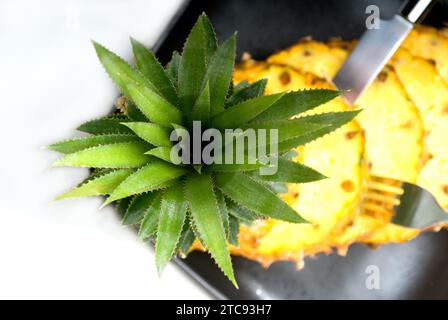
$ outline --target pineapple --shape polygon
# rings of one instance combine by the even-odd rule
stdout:
[[[430,191],[435,195],[442,207],[448,209],[448,148],[446,142],[446,129],[448,125],[448,82],[444,80],[442,66],[447,63],[447,55],[444,62],[438,55],[443,50],[443,44],[448,42],[433,28],[421,27],[411,33],[403,47],[409,47],[411,51],[419,55],[420,51],[416,51],[415,45],[427,45],[430,38],[438,47],[441,43],[442,48],[432,50],[430,54],[434,57],[440,58],[435,66],[432,60],[423,59],[425,51],[419,56],[415,56],[405,48],[400,48],[393,58],[392,62],[399,78],[409,96],[419,109],[422,117],[426,134],[425,141],[425,156],[423,160],[425,163],[418,177],[418,184]],[[418,78],[414,75],[418,73]]]
[[[267,60],[269,64],[287,65],[298,70],[310,73],[327,80],[331,79],[345,60],[348,54],[347,50],[353,46],[353,43],[340,42],[334,39],[331,46],[325,44],[305,37],[302,41],[286,50],[281,51],[269,57]]]
[[[411,32],[404,42],[402,47],[410,51],[410,53],[414,56],[423,58],[435,64],[440,76],[448,83],[448,63],[447,59],[448,55],[448,29],[437,30],[436,28],[420,25],[413,30]]]
[[[410,182],[415,182],[419,171],[423,142],[423,125],[417,108],[408,98],[394,70],[386,67],[372,84],[358,100],[357,104],[365,106],[365,113],[357,119],[366,133],[366,153],[371,165],[370,173],[377,176],[388,177]]]
[[[419,109],[420,113],[422,117],[426,134],[426,148],[427,158],[438,157],[444,158],[448,155],[446,145],[443,141],[444,128],[448,125],[448,82],[445,82],[439,75],[435,66],[429,61],[425,59],[413,56],[406,49],[401,48],[392,59],[393,65],[402,84],[409,96]],[[415,77],[417,71],[419,76]]]
[[[363,169],[362,158],[364,150],[364,138],[362,130],[356,122],[352,121],[330,135],[322,137],[315,141],[297,148],[298,154],[295,160],[314,167],[327,176],[332,178],[309,184],[290,184],[288,193],[282,195],[283,199],[304,216],[312,224],[306,225],[291,224],[272,219],[258,222],[250,227],[244,227],[240,235],[239,248],[232,248],[233,253],[251,257],[266,265],[278,259],[295,261],[299,267],[304,256],[311,255],[321,252],[330,252],[333,245],[332,240],[343,232],[348,225],[352,224],[356,216],[361,189],[361,173]],[[234,78],[236,82],[245,80],[252,82],[264,78],[268,79],[266,92],[273,93],[289,90],[295,90],[305,88],[320,88],[333,89],[332,85],[310,73],[299,72],[289,67],[273,65],[247,60],[235,71]],[[309,114],[350,110],[349,106],[339,97],[309,112]]]
[[[334,183],[343,175],[340,168],[347,168],[344,179],[355,182],[352,199],[339,197],[335,200],[325,194],[326,187],[321,187],[321,194],[317,194],[314,188],[325,185],[325,180],[309,185],[289,186],[289,192],[281,196],[295,208],[300,210],[313,225],[290,225],[280,221],[270,220],[255,224],[251,227],[243,226],[239,234],[241,246],[232,251],[267,264],[277,260],[293,260],[301,268],[305,256],[322,252],[329,253],[334,248],[344,255],[349,245],[356,242],[361,242],[376,246],[392,242],[404,242],[415,238],[422,230],[407,228],[389,223],[391,217],[379,212],[357,212],[358,199],[362,194],[362,183],[371,174],[416,183],[432,192],[442,207],[448,208],[448,150],[446,145],[448,108],[447,88],[448,80],[448,32],[419,25],[410,35],[371,86],[357,102],[364,110],[357,118],[334,133],[298,148],[300,161],[306,164],[316,163],[313,167],[334,178]],[[267,91],[292,90],[307,88],[334,88],[330,82],[356,43],[333,39],[326,43],[315,41],[308,37],[287,49],[273,54],[265,62],[245,61],[235,71],[234,81],[246,80],[251,82],[263,77],[269,78]],[[346,151],[345,166],[340,163],[326,167],[324,159],[315,158],[314,153],[323,156],[334,153],[342,156],[339,148],[352,151]],[[358,143],[344,143],[341,134],[351,126],[362,127]],[[338,98],[320,107],[321,109],[346,110],[351,109]],[[328,190],[338,194],[338,188],[333,184]],[[349,166],[351,159],[358,159],[357,165]],[[319,208],[314,205],[321,202]]]
[[[448,210],[448,160],[446,156],[443,158],[433,158],[428,161],[422,169],[418,178],[418,184],[430,191],[436,198],[441,206],[447,210]],[[442,139],[446,140],[446,132],[444,138]]]
[[[115,203],[124,224],[139,227],[139,239],[154,239],[156,264],[159,275],[174,254],[188,254],[191,248],[201,246],[207,250],[230,281],[237,287],[228,247],[237,247],[239,226],[254,221],[268,225],[273,221],[293,227],[313,228],[312,214],[297,212],[301,207],[294,204],[290,206],[274,192],[288,183],[294,184],[322,180],[324,176],[310,167],[290,160],[289,151],[330,133],[353,119],[359,111],[338,107],[321,109],[317,115],[311,111],[320,105],[330,105],[340,92],[328,88],[307,90],[298,89],[308,87],[307,83],[278,89],[270,82],[265,96],[266,80],[261,78],[253,83],[243,82],[232,85],[236,45],[235,34],[218,46],[213,27],[204,13],[198,19],[185,42],[182,54],[174,53],[172,59],[164,69],[154,54],[137,41],[131,38],[136,67],[132,66],[100,44],[93,42],[97,54],[107,73],[116,84],[123,95],[116,102],[117,110],[111,115],[84,123],[77,129],[91,135],[52,144],[49,148],[65,155],[53,165],[92,168],[90,176],[75,188],[61,195],[59,199],[92,196],[107,196],[103,206]],[[219,134],[230,129],[254,130],[259,135],[268,130],[276,130],[279,138],[256,144],[257,156],[254,162],[232,163],[207,162],[184,154],[198,148],[201,156],[209,145],[187,144],[190,131],[195,137],[195,129],[199,122],[203,127],[198,129],[201,135],[213,128]],[[344,139],[345,133],[339,132],[333,139],[343,141],[351,151],[346,157],[349,161],[345,163],[337,158],[338,150],[320,154],[321,147],[315,150],[312,157],[306,155],[301,161],[327,169],[319,163],[321,158],[339,162],[341,172],[356,171],[362,144],[362,134],[356,134],[352,140]],[[359,191],[359,174],[355,172],[350,192],[335,206],[335,210],[354,200]],[[327,195],[331,196],[334,182],[328,179],[320,185]],[[215,149],[215,157],[228,155],[228,149],[219,146]],[[245,156],[249,154],[249,144],[245,144],[239,154]],[[182,156],[172,156],[178,146],[184,146]],[[262,156],[277,160],[275,168]],[[309,203],[322,200],[318,196],[307,199]],[[276,169],[270,174],[262,174],[262,169]],[[333,225],[321,225],[328,232],[332,231]],[[358,126],[350,125],[350,131],[359,131]],[[336,171],[328,169],[326,175],[336,175]],[[334,225],[341,223],[340,219],[332,219]],[[338,97],[336,105],[344,105]],[[319,185],[314,185],[315,192],[320,189]],[[233,145],[238,136],[229,142]],[[316,208],[322,204],[315,202]]]

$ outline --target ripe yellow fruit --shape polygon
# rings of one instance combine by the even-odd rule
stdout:
[[[413,56],[424,58],[434,62],[441,77],[448,83],[448,33],[447,29],[438,30],[434,28],[420,25],[413,30],[404,42],[402,46],[410,51]]]
[[[446,141],[446,129],[448,125],[448,85],[439,74],[435,65],[429,60],[413,56],[408,50],[401,48],[395,55],[392,60],[393,65],[402,84],[409,96],[419,109],[423,120],[426,133],[425,148],[426,155],[425,159],[438,158],[444,159],[448,158],[448,147]]]
[[[436,198],[442,207],[448,209],[448,162],[446,158],[431,158],[426,164],[420,173],[418,180],[418,184],[430,191]],[[446,139],[446,132],[445,134],[444,139]]]
[[[332,178],[308,184],[292,184],[288,186],[289,192],[282,197],[286,201],[312,223],[306,225],[294,224],[273,220],[261,221],[250,227],[244,227],[240,234],[240,249],[233,248],[233,253],[252,257],[266,264],[278,259],[285,260],[294,260],[301,264],[301,256],[331,251],[332,244],[328,240],[344,231],[347,225],[351,224],[354,220],[361,190],[362,167],[361,162],[363,153],[364,139],[362,130],[354,120],[330,135],[325,136],[313,142],[298,148],[298,160],[303,163],[312,167]],[[234,77],[236,81],[246,80],[251,82],[264,78],[268,79],[266,92],[270,94],[287,90],[297,90],[307,88],[333,88],[331,84],[309,73],[299,72],[289,67],[260,63],[249,60],[243,63],[236,71]],[[325,111],[342,111],[350,108],[342,98],[337,98],[312,111],[319,113]]]
[[[347,57],[347,50],[351,48],[351,43],[333,41],[331,46],[325,44],[320,42],[309,39],[304,39],[304,40],[295,45],[294,45],[287,49],[279,52],[271,56],[266,60],[271,64],[286,65],[299,70],[311,73],[323,79],[331,79],[337,71],[343,62]]]
[[[241,227],[239,236],[240,246],[231,248],[233,254],[239,254],[258,261],[266,265],[276,260],[291,260],[302,266],[304,257],[322,252],[329,253],[335,249],[341,254],[345,253],[349,245],[356,242],[368,243],[374,246],[392,242],[405,242],[417,236],[422,230],[405,228],[389,223],[391,217],[379,212],[359,212],[360,197],[364,191],[363,186],[369,175],[387,177],[419,184],[432,192],[442,206],[448,209],[448,147],[446,141],[448,133],[448,39],[442,31],[427,27],[418,27],[409,37],[374,82],[356,103],[364,110],[357,118],[334,133],[298,148],[300,161],[318,170],[331,178],[314,183],[288,186],[288,192],[281,197],[312,223],[308,225],[297,225],[274,220],[258,221],[254,225]],[[247,58],[235,71],[234,78],[235,83],[244,80],[251,82],[264,78],[268,78],[267,93],[308,88],[334,88],[331,80],[345,60],[356,42],[349,42],[333,39],[326,43],[305,39],[287,49],[274,54],[261,63]],[[318,108],[316,112],[345,110],[353,108],[340,97]]]
[[[362,174],[363,166],[362,159],[364,151],[364,136],[360,127],[355,120],[338,130],[313,142],[297,148],[300,162],[310,166],[331,178],[312,183],[302,184],[292,184],[288,185],[289,193],[282,195],[283,199],[309,220],[311,224],[298,224],[286,223],[272,219],[261,221],[250,227],[243,227],[240,233],[240,248],[232,248],[232,253],[243,255],[259,261],[266,265],[275,260],[295,260],[300,266],[303,256],[311,255],[321,252],[331,252],[333,245],[333,239],[342,234],[348,225],[352,224],[357,214],[362,184]],[[255,62],[250,60],[243,63],[236,71],[234,76],[236,81],[246,80],[251,82],[264,78],[268,79],[266,92],[270,94],[287,90],[298,90],[306,88],[334,88],[331,84],[310,73],[299,72],[289,67]],[[337,98],[313,110],[314,113],[333,111],[341,111],[351,109],[342,98]]]
[[[371,165],[370,174],[383,177],[388,177],[410,182],[415,182],[419,171],[423,145],[423,125],[417,108],[407,97],[406,93],[401,85],[395,72],[391,69],[386,67],[368,89],[359,99],[357,104],[364,109],[357,118],[366,133],[366,153]]]

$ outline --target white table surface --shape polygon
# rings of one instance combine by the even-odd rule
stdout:
[[[136,240],[135,232],[121,225],[111,206],[99,211],[101,198],[90,198],[53,202],[53,198],[87,176],[87,170],[71,168],[49,168],[58,155],[42,148],[49,143],[76,135],[75,128],[82,122],[108,113],[117,91],[103,70],[89,40],[94,39],[129,60],[131,51],[128,36],[132,36],[148,45],[153,44],[180,4],[181,0],[80,1],[50,0],[1,0],[0,5],[0,86],[1,90],[0,159],[0,298],[87,299],[208,299],[208,295],[173,264],[169,264],[161,278],[157,278],[152,249]]]

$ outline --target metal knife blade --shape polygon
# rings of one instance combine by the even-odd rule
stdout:
[[[339,90],[345,91],[344,95],[349,102],[354,103],[357,99],[372,82],[401,44],[412,29],[414,25],[429,9],[433,1],[431,0],[408,0],[401,9],[399,14],[395,15],[393,19],[389,20],[380,20],[380,25],[379,29],[369,29],[364,33],[359,42],[346,61],[333,79],[334,83]]]
[[[380,20],[380,29],[371,29],[366,31],[349,57],[338,72],[333,80],[334,83],[339,90],[345,91],[344,95],[352,104],[372,82],[395,52],[412,29],[414,24],[397,14],[392,20]]]

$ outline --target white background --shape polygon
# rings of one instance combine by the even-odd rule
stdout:
[[[137,241],[134,231],[121,226],[111,206],[99,211],[101,198],[90,198],[54,202],[53,198],[87,176],[87,170],[71,168],[50,168],[52,162],[57,159],[58,155],[42,148],[50,143],[73,136],[76,128],[81,122],[107,114],[118,92],[103,70],[89,40],[94,39],[129,60],[131,52],[129,42],[130,35],[148,45],[153,44],[183,0],[80,1],[42,0],[0,0],[0,104],[1,108],[0,141],[0,298],[64,298],[195,299],[210,298],[207,294],[173,265],[169,265],[160,279],[156,275],[152,251],[148,246]]]

